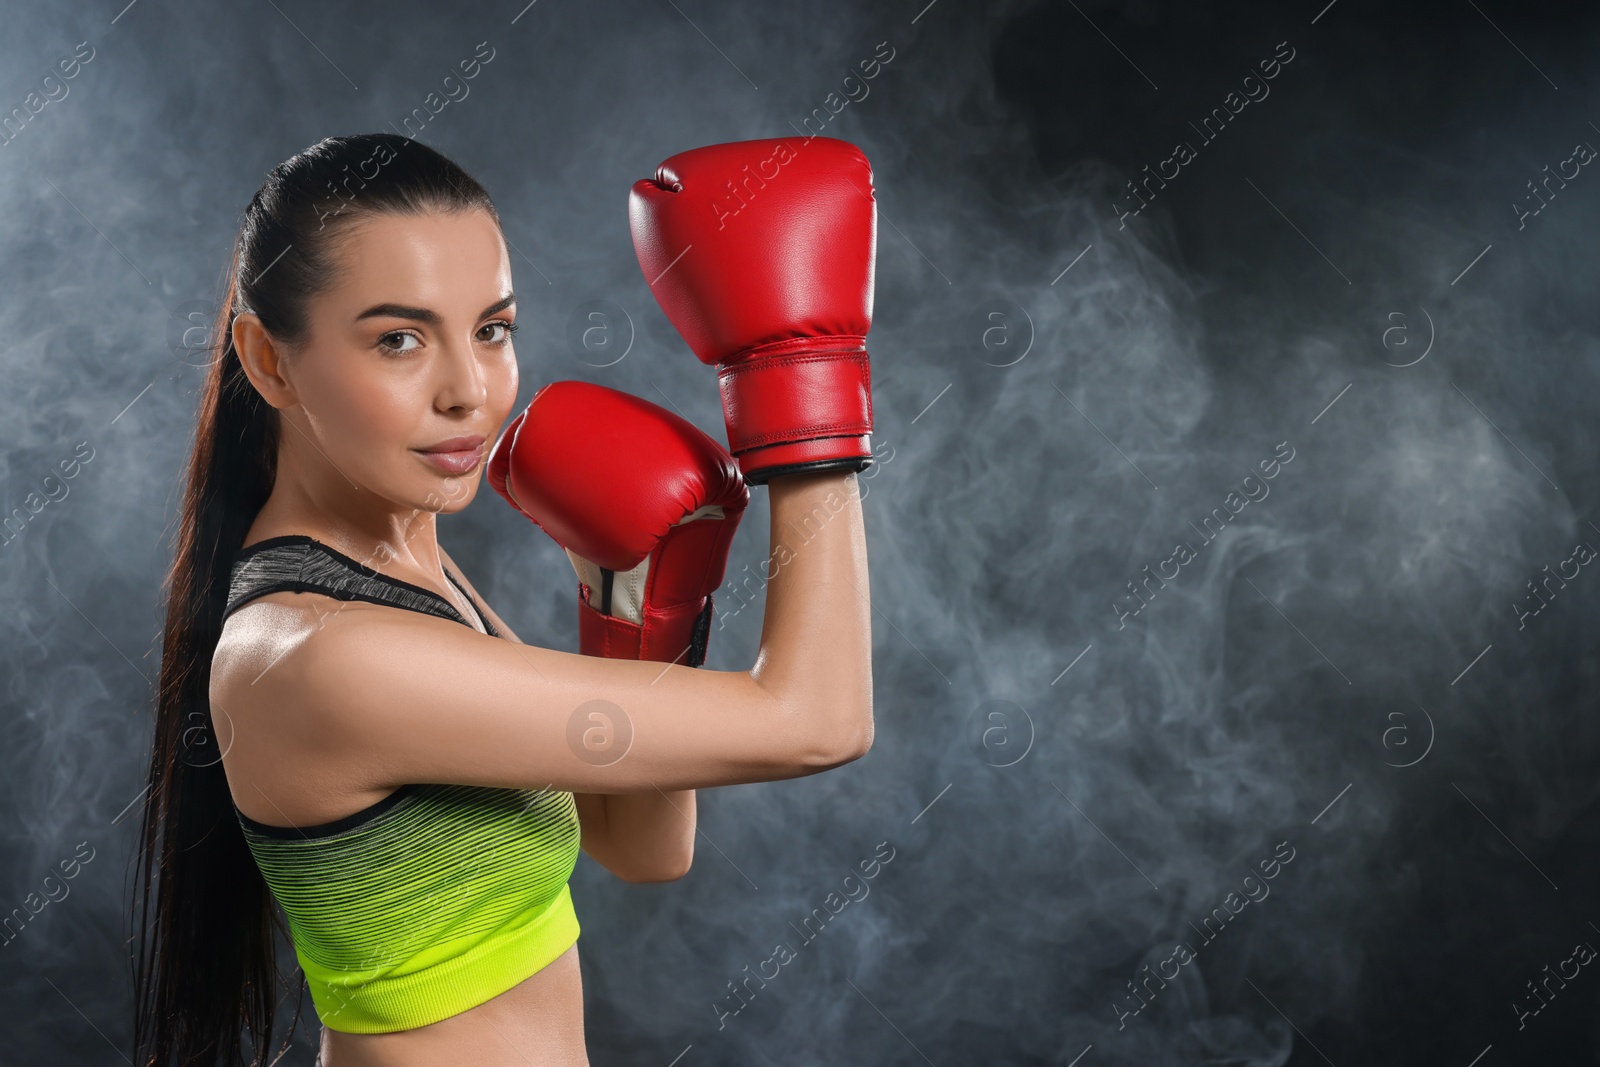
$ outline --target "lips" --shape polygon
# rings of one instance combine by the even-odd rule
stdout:
[[[416,450],[426,453],[451,453],[477,450],[484,442],[486,438],[482,435],[471,435],[454,437],[440,442],[432,446]]]
[[[413,449],[426,461],[446,474],[459,475],[470,473],[477,468],[483,458],[483,445],[486,439],[483,435],[453,437],[423,449]]]

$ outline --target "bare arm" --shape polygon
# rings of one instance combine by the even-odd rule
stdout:
[[[697,814],[695,789],[629,794],[573,794],[580,821],[582,850],[616,876],[627,882],[660,882],[676,880],[686,875],[693,861]]]
[[[826,472],[775,478],[769,485],[772,539],[763,634],[756,662],[749,671],[725,671],[576,655],[492,638],[447,620],[384,609],[342,611],[309,633],[250,642],[227,677],[256,678],[254,700],[271,709],[281,754],[335,769],[344,782],[376,789],[418,781],[561,789],[586,793],[652,793],[804,776],[854,760],[866,752],[873,738],[869,607],[865,540],[856,474]],[[568,741],[569,726],[587,705],[605,710],[632,731],[627,753],[611,762],[595,762]],[[214,691],[224,705],[234,694]],[[221,661],[234,651],[219,645]],[[270,634],[276,622],[261,619]]]

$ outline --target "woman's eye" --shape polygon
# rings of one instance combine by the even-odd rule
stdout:
[[[397,354],[415,351],[415,347],[401,347],[406,340],[419,341],[414,335],[403,331],[382,335],[379,339],[379,346],[390,353]]]
[[[496,345],[508,343],[517,328],[514,324],[501,321],[486,324],[480,330],[480,337],[483,331],[497,329],[501,331],[498,337],[481,338],[487,342]]]

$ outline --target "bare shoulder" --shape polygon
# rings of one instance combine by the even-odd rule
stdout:
[[[306,710],[337,703],[342,692],[368,683],[361,675],[394,654],[408,655],[445,639],[468,633],[484,638],[475,630],[436,616],[358,600],[342,600],[319,593],[283,591],[263,595],[240,608],[226,621],[213,655],[210,694],[233,715],[268,716],[280,743],[317,744],[314,729],[323,717],[306,715]]]
[[[364,669],[354,652],[375,642],[396,646],[398,632],[460,627],[457,623],[361,601],[345,601],[318,593],[281,591],[264,595],[239,608],[225,622],[213,655],[209,684],[212,717],[234,801],[247,816],[272,825],[315,825],[343,817],[381,799],[392,786],[328,743],[334,727],[328,711],[360,684]]]
[[[235,611],[224,624],[212,657],[211,697],[230,708],[245,711],[269,698],[277,700],[295,696],[294,687],[302,678],[303,652],[316,637],[329,631],[334,620],[349,622],[389,613],[383,606],[361,601],[346,601],[320,593],[305,591],[280,591],[257,597]]]

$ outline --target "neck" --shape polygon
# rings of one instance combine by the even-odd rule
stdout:
[[[245,543],[286,534],[306,534],[375,569],[443,576],[437,538],[436,513],[416,507],[398,507],[336,476],[337,483],[319,487],[298,476],[293,468],[280,467],[272,491],[250,527]]]

